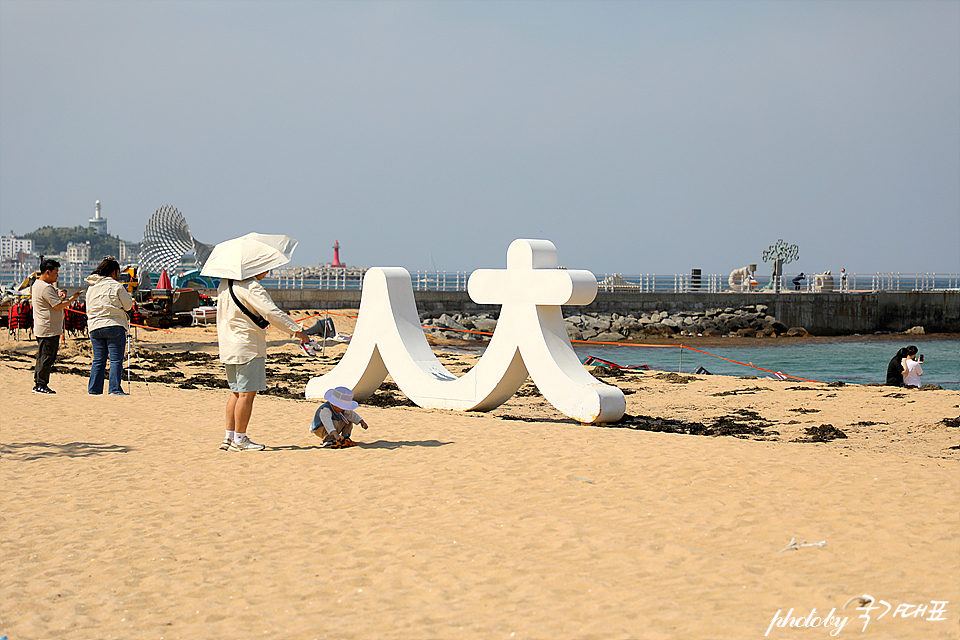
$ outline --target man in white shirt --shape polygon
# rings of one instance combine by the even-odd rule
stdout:
[[[35,385],[32,392],[43,394],[56,394],[49,386],[49,377],[57,355],[64,324],[64,310],[83,293],[79,291],[67,299],[66,292],[58,289],[54,286],[58,279],[60,263],[50,258],[42,260],[39,270],[40,274],[31,287],[31,302],[33,310],[34,335],[38,343],[38,349],[35,368]]]
[[[271,325],[287,331],[304,343],[310,342],[309,336],[274,303],[260,282],[269,272],[263,272],[252,278],[238,281],[222,278],[218,288],[217,325],[220,361],[224,363],[231,393],[226,406],[226,434],[220,449],[232,451],[257,451],[265,449],[265,445],[253,443],[246,435],[256,393],[266,389],[265,365],[266,351],[266,326]]]

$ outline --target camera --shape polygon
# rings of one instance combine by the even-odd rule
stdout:
[[[923,363],[924,361],[924,355],[922,354],[918,354],[916,361],[919,363]]]

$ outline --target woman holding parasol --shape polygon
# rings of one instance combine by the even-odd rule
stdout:
[[[309,342],[309,335],[274,303],[260,282],[270,270],[288,263],[298,242],[288,236],[251,233],[216,245],[201,271],[201,275],[222,278],[218,287],[217,324],[220,359],[224,364],[231,394],[227,402],[225,414],[225,438],[219,449],[233,451],[259,451],[265,449],[265,445],[253,443],[246,434],[257,392],[266,389],[265,361],[266,355],[266,327],[270,325],[289,332],[303,343]]]

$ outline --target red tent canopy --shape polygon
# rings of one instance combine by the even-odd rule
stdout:
[[[156,288],[159,289],[172,289],[171,281],[167,273],[166,269],[162,269]]]

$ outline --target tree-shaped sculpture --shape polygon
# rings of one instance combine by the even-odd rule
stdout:
[[[773,262],[772,269],[772,273],[768,289],[773,289],[778,292],[780,291],[780,280],[779,276],[782,276],[782,265],[791,263],[799,258],[799,252],[798,245],[785,243],[783,239],[778,239],[776,243],[763,252],[762,257],[764,262]]]

